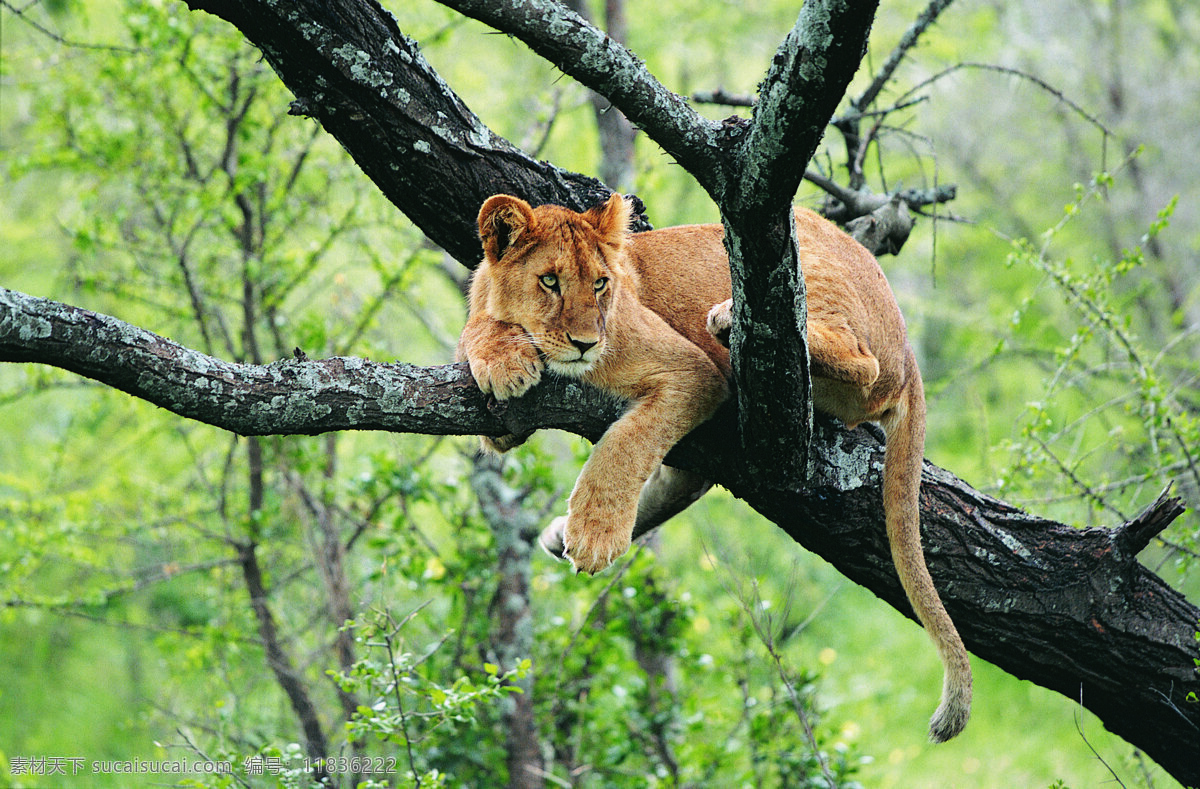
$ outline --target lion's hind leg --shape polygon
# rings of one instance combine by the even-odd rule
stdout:
[[[643,486],[639,496],[637,515],[633,532],[634,539],[656,528],[685,509],[705,494],[713,486],[710,481],[695,473],[663,464],[660,464]]]
[[[820,321],[810,319],[808,326],[808,338],[811,374],[815,377],[822,377],[859,387],[868,388],[874,385],[880,374],[879,361],[847,325],[834,326]]]
[[[879,377],[880,369],[879,362],[844,321],[838,326],[831,325],[810,315],[807,326],[807,334],[812,375],[862,387],[871,387]],[[707,316],[707,330],[720,342],[728,348],[732,324],[732,300],[727,300],[712,307]]]
[[[549,525],[542,530],[538,540],[540,547],[548,554],[557,560],[566,560],[564,538],[567,516],[555,517]]]
[[[732,326],[732,298],[713,306],[707,315],[706,324],[707,331],[720,343],[727,348],[729,347],[729,337]]]

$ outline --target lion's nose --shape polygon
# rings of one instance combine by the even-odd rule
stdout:
[[[597,341],[585,341],[569,338],[572,345],[578,349],[581,355],[581,356],[597,345]]]

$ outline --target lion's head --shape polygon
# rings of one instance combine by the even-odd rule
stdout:
[[[485,254],[484,266],[491,282],[486,309],[493,319],[521,326],[536,345],[550,370],[563,375],[578,377],[590,370],[607,349],[606,322],[610,307],[629,280],[623,258],[631,210],[622,196],[614,194],[603,206],[581,213],[550,204],[533,208],[526,201],[507,195],[494,195],[484,203],[477,220]]]

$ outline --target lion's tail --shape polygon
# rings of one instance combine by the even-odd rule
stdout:
[[[903,587],[916,614],[937,648],[944,667],[944,680],[941,701],[930,722],[930,739],[935,742],[944,742],[960,733],[969,719],[972,694],[972,676],[968,655],[962,641],[935,588],[925,562],[919,528],[919,495],[925,436],[925,403],[921,377],[915,363],[910,363],[905,397],[884,425],[887,436],[883,480],[883,494],[887,533],[895,566]]]

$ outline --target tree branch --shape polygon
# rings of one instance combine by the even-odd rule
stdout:
[[[384,364],[356,358],[292,359],[261,365],[231,363],[211,357],[109,316],[0,288],[0,362],[41,362],[69,370],[155,404],[181,416],[248,436],[282,434],[312,435],[339,430],[373,430],[444,435],[480,435],[527,434],[541,426],[581,426],[575,409],[583,409],[595,416],[588,436],[595,440],[621,408],[599,392],[560,378],[539,394],[500,406],[479,391],[464,364],[424,368],[402,363]]]
[[[850,101],[851,111],[833,121],[833,125],[840,131],[845,142],[850,186],[852,190],[861,190],[865,184],[862,162],[886,115],[908,105],[902,100],[892,107],[882,111],[881,116],[864,137],[860,129],[861,122],[866,116],[867,110],[892,78],[897,68],[922,35],[953,0],[932,0],[906,32],[864,92]]]
[[[907,30],[863,93],[851,101],[852,108],[856,111],[863,111],[873,103],[883,89],[892,78],[896,70],[908,53],[916,44],[920,37],[937,19],[953,0],[932,0]]]
[[[1154,502],[1135,518],[1116,528],[1113,534],[1114,547],[1123,555],[1132,559],[1181,514],[1185,509],[1181,499],[1170,495],[1172,485],[1168,485]]]
[[[749,131],[742,142],[737,204],[740,211],[778,212],[781,205],[789,209],[806,167],[862,59],[878,0],[857,0],[842,2],[805,2],[793,28],[778,49],[760,90]]]
[[[1113,732],[1145,751],[1184,784],[1200,784],[1200,705],[1188,699],[1200,690],[1195,664],[1200,610],[1134,559],[1128,529],[1078,529],[1033,516],[978,492],[940,468],[926,462],[922,484],[921,521],[930,572],[970,651],[1015,675],[1082,700]],[[261,434],[311,434],[344,429],[499,434],[554,426],[595,440],[624,407],[603,394],[574,382],[548,380],[502,410],[491,408],[461,365],[430,368],[379,364],[358,359],[292,360],[261,366],[224,363],[109,317],[0,289],[0,361],[47,363],[87,375],[188,417],[231,430]],[[815,553],[907,615],[912,616],[891,562],[879,503],[883,447],[871,429],[845,430],[823,416],[815,420],[811,461],[803,485],[779,486],[755,473],[744,448],[737,446],[735,409],[729,405],[673,449],[668,461],[722,484]],[[1136,521],[1161,529],[1180,511],[1178,499],[1164,498]]]
[[[239,547],[239,560],[269,666],[287,697],[300,723],[305,737],[307,754],[317,762],[313,769],[313,777],[319,783],[326,783],[329,774],[322,760],[330,751],[317,709],[306,687],[284,647],[272,612],[268,604],[268,598],[254,544],[250,543]]]

